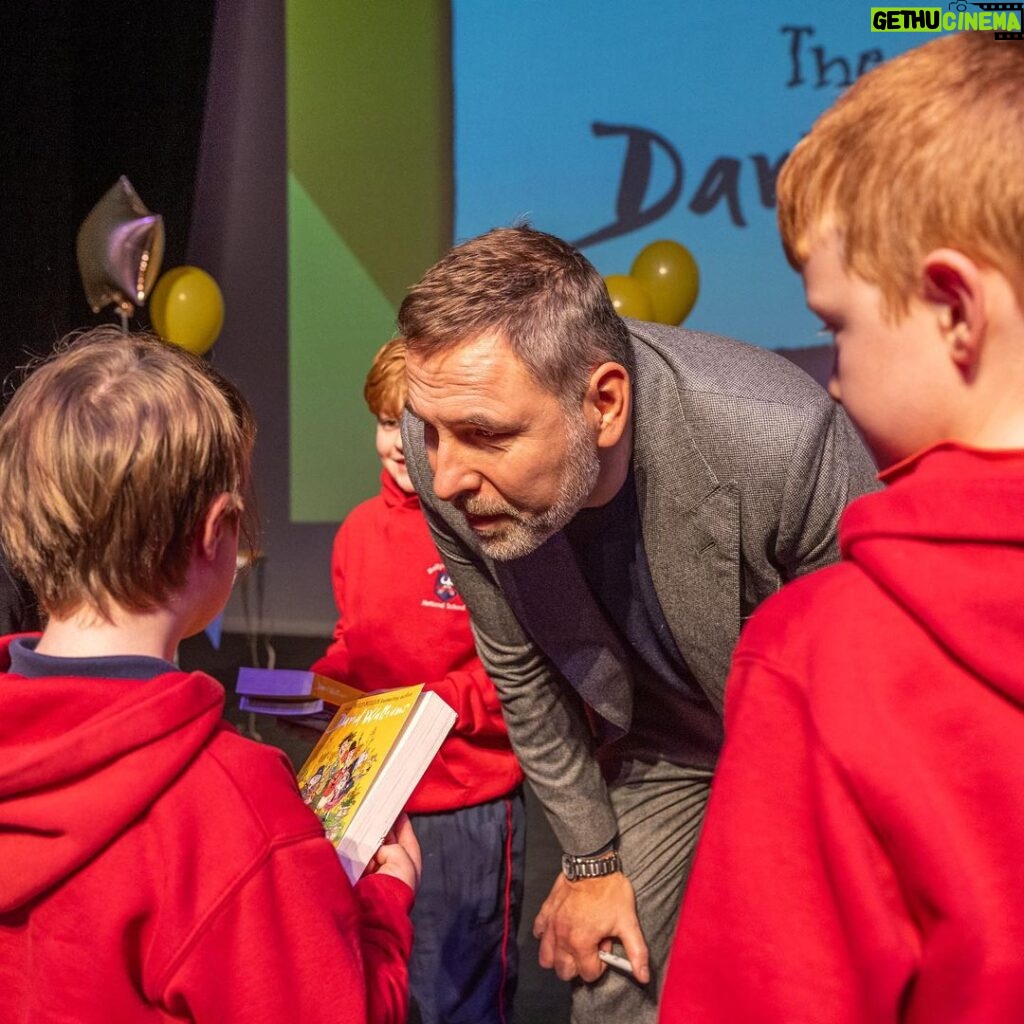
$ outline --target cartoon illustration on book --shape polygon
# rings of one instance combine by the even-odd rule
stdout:
[[[322,821],[327,838],[332,842],[351,881],[355,883],[378,848],[455,721],[456,713],[439,697],[417,685],[364,694],[341,704],[326,730],[296,776],[301,796]]]
[[[359,803],[363,795],[360,783],[370,775],[380,756],[375,751],[376,729],[372,727],[367,730],[359,730],[344,736],[335,751],[328,743],[320,753],[325,759],[300,788],[303,798],[322,820],[327,838],[336,843],[344,832],[349,815]]]

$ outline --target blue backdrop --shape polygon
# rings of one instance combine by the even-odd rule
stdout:
[[[453,65],[455,109],[455,235],[460,240],[521,218],[580,245],[603,274],[627,273],[638,250],[653,240],[670,237],[691,249],[701,270],[701,294],[685,325],[730,335],[771,348],[819,344],[817,321],[805,310],[799,280],[784,259],[777,235],[772,195],[778,163],[814,120],[859,73],[905,48],[928,41],[929,35],[871,33],[869,3],[824,4],[802,0],[665,2],[630,5],[612,0],[453,0]]]

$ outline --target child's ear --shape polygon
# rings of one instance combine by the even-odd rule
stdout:
[[[969,257],[955,249],[935,249],[926,256],[923,265],[923,298],[936,307],[941,332],[951,358],[962,370],[970,370],[978,360],[988,325],[984,278],[978,265]]]
[[[208,560],[215,559],[221,542],[225,537],[225,532],[236,527],[238,520],[238,500],[234,495],[225,492],[215,498],[206,511],[201,528],[197,534],[197,553]]]

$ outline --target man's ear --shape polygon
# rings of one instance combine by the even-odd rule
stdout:
[[[628,371],[618,362],[606,362],[595,368],[591,374],[584,402],[584,407],[588,422],[596,431],[596,440],[598,447],[611,448],[620,440],[629,424],[631,396],[631,383]]]
[[[988,325],[984,277],[977,263],[957,249],[941,248],[928,253],[923,263],[923,298],[937,308],[941,332],[951,358],[962,371],[974,368],[984,342]]]
[[[196,555],[212,562],[216,557],[221,543],[224,539],[226,532],[237,527],[239,511],[238,499],[235,495],[225,492],[218,495],[210,504],[204,516],[201,527],[196,536]]]

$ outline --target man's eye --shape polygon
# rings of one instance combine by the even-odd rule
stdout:
[[[489,430],[481,428],[477,428],[474,432],[474,437],[480,442],[486,444],[495,444],[500,442],[505,439],[508,435],[502,432]]]

